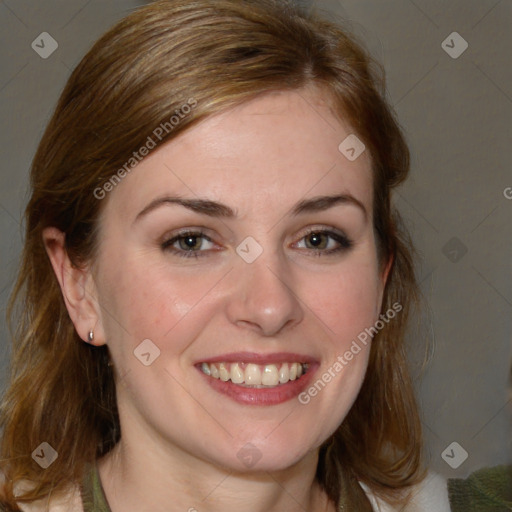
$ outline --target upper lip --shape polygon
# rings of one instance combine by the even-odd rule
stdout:
[[[259,364],[267,364],[291,362],[307,363],[312,364],[316,363],[318,361],[314,357],[302,354],[287,352],[283,352],[263,354],[251,352],[235,352],[199,360],[196,364],[207,363],[216,363],[223,362],[230,363],[241,362]]]

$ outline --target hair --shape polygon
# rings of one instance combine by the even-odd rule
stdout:
[[[69,77],[33,159],[30,178],[31,196],[25,211],[25,240],[19,274],[9,302],[8,317],[12,340],[11,376],[0,410],[1,444],[1,468],[5,476],[1,499],[16,511],[16,503],[30,502],[64,490],[81,479],[87,466],[110,451],[121,437],[116,401],[115,377],[106,346],[96,347],[83,343],[73,327],[43,242],[42,230],[52,225],[65,233],[65,247],[74,266],[81,267],[94,262],[98,249],[98,218],[107,199],[97,199],[101,191],[111,189],[135,151],[147,144],[150,137],[157,147],[174,138],[206,118],[273,91],[296,91],[312,85],[331,101],[335,114],[348,123],[370,152],[373,179],[373,218],[380,268],[391,262],[381,313],[398,301],[403,309],[373,337],[366,376],[355,403],[335,433],[321,446],[316,478],[329,497],[337,503],[342,495],[351,510],[372,510],[360,481],[385,500],[405,502],[404,491],[424,477],[421,424],[406,356],[406,325],[419,296],[413,263],[414,248],[391,198],[391,191],[405,180],[409,171],[409,153],[405,139],[385,96],[384,72],[347,30],[315,14],[278,0],[159,0],[132,12],[98,40]],[[33,450],[45,440],[58,452],[58,458],[44,471],[30,458]],[[33,483],[23,494],[15,495],[15,486],[23,480]],[[166,127],[160,140],[155,134],[158,126]],[[168,123],[173,116],[179,116],[179,122]]]

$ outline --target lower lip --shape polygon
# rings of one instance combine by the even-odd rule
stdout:
[[[274,387],[262,388],[255,388],[245,387],[235,384],[230,381],[224,381],[208,376],[199,367],[198,369],[211,387],[216,391],[227,396],[236,402],[246,405],[261,405],[263,406],[280,404],[297,397],[309,384],[318,365],[311,364],[307,372],[298,379]]]

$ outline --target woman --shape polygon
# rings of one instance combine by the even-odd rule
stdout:
[[[300,12],[284,2],[237,0],[161,0],[144,7],[120,22],[96,43],[70,77],[35,156],[31,175],[32,195],[26,211],[27,230],[23,259],[9,314],[17,312],[11,382],[1,406],[3,499],[5,510],[130,510],[363,511],[415,503],[414,486],[423,479],[421,427],[404,353],[404,330],[417,294],[409,240],[391,203],[391,192],[408,174],[408,149],[384,96],[379,71],[364,50],[337,25]]]

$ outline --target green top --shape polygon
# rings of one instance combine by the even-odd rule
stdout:
[[[94,464],[86,473],[80,487],[80,491],[82,499],[83,512],[111,512],[101,482],[96,465]],[[342,502],[338,506],[339,511],[344,511],[344,506]]]
[[[80,490],[82,499],[83,509],[84,512],[112,512],[107,502],[99,476],[96,464],[93,464],[90,471],[86,471]]]
[[[490,468],[483,468],[473,473],[466,479],[448,479],[448,489],[451,508],[452,512],[507,512],[512,511],[512,466],[502,466],[504,465]]]
[[[483,468],[473,473],[466,479],[448,479],[448,485],[451,512],[512,512],[512,466],[498,466],[491,468]],[[111,512],[103,490],[96,465],[93,465],[90,470],[86,472],[81,487],[81,493],[84,512]],[[338,510],[343,511],[344,507],[341,502],[338,506]]]

